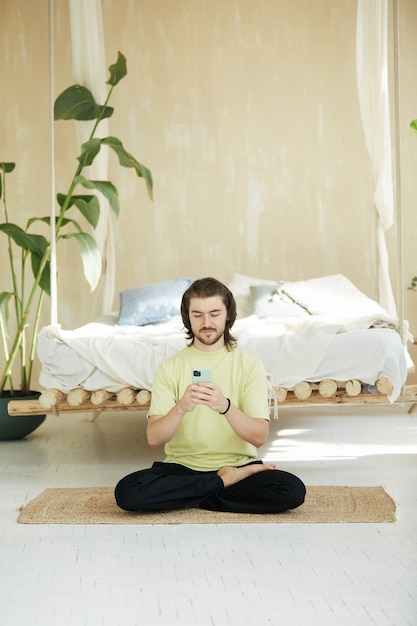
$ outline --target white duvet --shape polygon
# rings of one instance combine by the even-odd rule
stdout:
[[[255,314],[236,321],[233,331],[241,347],[257,355],[262,361],[274,387],[292,388],[301,381],[318,382],[328,378],[338,381],[356,379],[371,386],[381,377],[389,378],[394,388],[389,401],[396,401],[407,377],[408,353],[396,328],[397,321],[389,316],[379,304],[365,295],[342,274],[307,280],[280,284],[279,291],[310,312],[308,317],[259,319]],[[92,391],[104,389],[115,393],[127,386],[151,390],[156,367],[164,360],[186,345],[184,330],[179,317],[164,323],[140,327],[115,325],[118,314],[113,314],[74,330],[64,330],[58,325],[47,326],[39,334],[38,353],[42,366],[40,382],[44,388],[58,388],[65,393],[79,387]],[[235,274],[234,281],[236,295],[248,299],[250,278]]]
[[[346,326],[318,316],[312,316],[306,320],[260,319],[254,315],[236,322],[233,331],[241,347],[257,355],[262,361],[274,387],[281,386],[290,389],[300,381],[317,382],[327,378],[344,381],[354,378],[372,386],[380,376],[388,377],[394,387],[389,401],[396,401],[407,374],[405,351],[398,332],[390,328],[360,329],[347,330]],[[56,388],[66,393],[80,386],[90,391],[105,389],[114,393],[127,386],[151,390],[155,370],[162,361],[186,345],[182,323],[179,317],[162,324],[140,327],[114,326],[116,316],[108,316],[99,322],[90,323],[76,330],[64,330],[58,325],[47,326],[39,333],[38,354],[42,364],[40,383],[44,388]]]

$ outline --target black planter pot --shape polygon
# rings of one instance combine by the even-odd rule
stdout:
[[[0,441],[13,440],[21,439],[31,433],[42,424],[46,417],[45,415],[10,416],[8,413],[8,404],[10,400],[28,400],[39,398],[40,392],[32,392],[29,396],[10,395],[10,392],[4,392],[0,399]]]

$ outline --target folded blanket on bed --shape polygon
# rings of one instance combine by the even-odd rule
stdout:
[[[262,323],[262,321],[241,324],[241,328],[237,328],[234,332],[238,339],[240,347],[257,355],[263,362],[267,372],[271,376],[274,385],[290,388],[299,382],[308,379],[317,369],[334,337],[340,329],[340,325],[316,318],[311,318],[301,324],[296,332],[289,332],[281,323]]]

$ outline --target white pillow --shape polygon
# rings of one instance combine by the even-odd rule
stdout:
[[[261,319],[273,317],[286,318],[309,318],[310,316],[306,309],[291,300],[291,299],[277,293],[278,283],[274,286],[270,285],[262,285],[250,286],[250,309],[249,314],[255,314]]]
[[[323,315],[340,322],[369,317],[385,319],[387,313],[378,302],[370,298],[356,287],[347,277],[341,274],[337,274],[284,284],[280,287],[280,291],[291,297],[293,301],[308,309],[312,315]]]
[[[271,285],[273,289],[277,287],[277,281],[273,281],[272,279],[263,279],[235,273],[232,278],[232,280],[228,285],[228,287],[233,294],[237,305],[237,319],[241,319],[250,315],[250,286],[267,285]]]

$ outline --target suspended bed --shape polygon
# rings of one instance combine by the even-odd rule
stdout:
[[[371,299],[342,274],[332,274],[290,282],[278,275],[275,281],[235,274],[229,286],[236,297],[239,315],[233,330],[241,347],[259,356],[263,362],[268,376],[272,407],[340,404],[417,403],[417,386],[405,386],[406,379],[413,366],[407,350],[407,343],[412,340],[403,312],[400,151],[398,125],[398,2],[393,4],[396,160],[392,168],[387,58],[387,2],[370,2],[358,0],[357,31],[357,74],[359,101],[365,137],[374,174],[379,303]],[[153,375],[160,362],[186,345],[179,311],[180,293],[170,302],[166,295],[167,284],[176,281],[167,281],[152,288],[152,297],[144,296],[143,285],[121,293],[120,309],[77,329],[63,329],[57,319],[57,302],[52,302],[51,324],[41,330],[38,340],[38,353],[42,369],[39,381],[44,390],[38,400],[9,402],[9,413],[13,415],[94,411],[147,410],[151,396]],[[397,225],[397,284],[399,303],[394,299],[389,276],[385,233],[395,221]],[[110,285],[103,302],[105,312],[113,301],[114,285]],[[137,299],[127,313],[124,295],[133,291]],[[151,309],[163,314],[154,319],[142,315]],[[395,203],[391,171],[395,169],[397,198]],[[94,77],[98,72],[90,67],[90,75]],[[51,275],[52,284],[56,284],[56,275]],[[107,266],[115,260],[106,259]]]
[[[256,355],[263,361],[270,385],[272,405],[289,406],[312,404],[340,404],[414,402],[417,398],[414,388],[402,391],[412,363],[398,328],[398,320],[390,315],[375,301],[365,295],[346,277],[340,274],[292,282],[276,282],[235,274],[229,286],[235,295],[239,316],[232,330],[240,346]],[[180,298],[190,279],[180,279],[127,290],[120,295],[120,310],[74,330],[63,330],[59,324],[48,325],[39,333],[38,352],[42,367],[40,382],[45,390],[38,400],[24,406],[23,402],[10,402],[9,412],[16,415],[30,408],[30,412],[72,412],[76,411],[145,410],[149,405],[153,377],[158,364],[187,345],[179,312]]]

